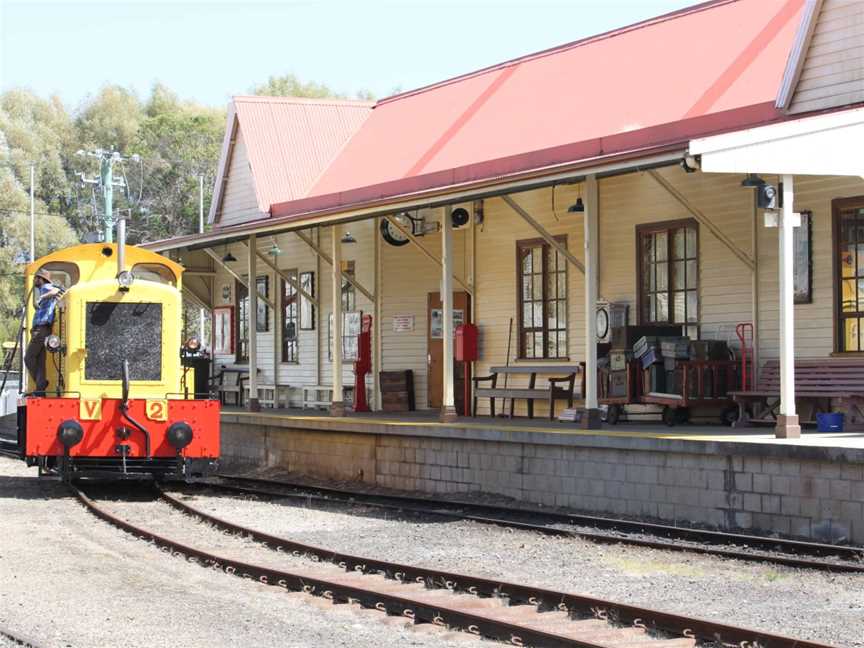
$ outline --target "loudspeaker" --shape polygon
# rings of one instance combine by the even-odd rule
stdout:
[[[462,226],[468,223],[470,216],[467,210],[461,207],[452,211],[451,216],[451,222],[453,228],[457,228]]]

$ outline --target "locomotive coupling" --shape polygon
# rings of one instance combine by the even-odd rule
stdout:
[[[80,443],[83,437],[83,429],[80,423],[74,420],[64,420],[58,427],[57,437],[67,450]]]

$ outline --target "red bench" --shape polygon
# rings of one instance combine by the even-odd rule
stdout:
[[[860,407],[864,401],[864,359],[854,358],[827,358],[823,359],[799,359],[795,361],[795,399],[801,424],[815,423],[816,414],[832,412],[832,399],[860,416],[864,415]],[[779,413],[780,399],[780,369],[778,360],[768,360],[760,372],[759,379],[754,389],[747,391],[735,391],[728,393],[739,407],[739,414],[735,426],[745,426],[751,423],[775,424]]]

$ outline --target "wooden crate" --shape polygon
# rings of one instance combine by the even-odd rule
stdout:
[[[391,412],[415,411],[415,401],[413,371],[409,370],[395,371],[379,372],[379,385],[381,396],[382,411]]]

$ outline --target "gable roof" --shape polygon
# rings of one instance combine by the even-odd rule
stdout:
[[[210,214],[210,223],[218,221],[238,129],[242,131],[252,175],[258,206],[261,213],[267,213],[272,204],[305,197],[321,173],[339,152],[368,116],[373,106],[371,102],[328,99],[308,99],[291,97],[235,96],[229,105],[227,126],[222,148]]]
[[[320,210],[341,208],[463,182],[470,182],[645,147],[781,118],[774,103],[805,0],[715,0],[637,24],[518,59],[380,101],[343,150],[324,171],[306,198],[271,205],[273,217],[297,217]]]

